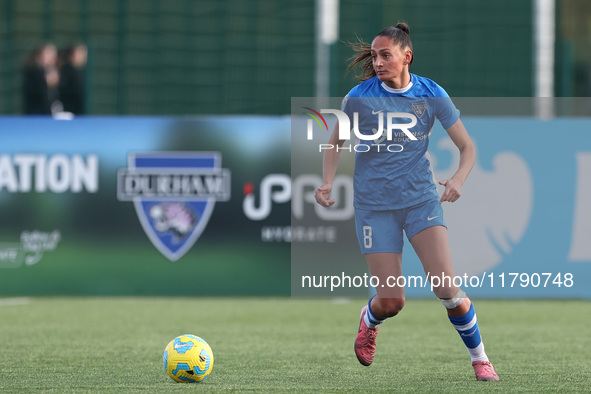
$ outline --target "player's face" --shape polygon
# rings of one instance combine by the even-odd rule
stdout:
[[[400,45],[394,44],[394,41],[390,37],[378,36],[373,41],[371,47],[371,53],[373,61],[373,67],[379,79],[387,83],[394,80],[399,79],[402,74],[408,69],[408,65],[413,54],[409,48],[401,48]]]

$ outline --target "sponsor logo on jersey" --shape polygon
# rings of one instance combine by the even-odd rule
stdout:
[[[427,110],[428,109],[426,101],[422,101],[414,103],[411,106],[411,110],[415,113],[417,117],[421,118]]]
[[[221,168],[221,154],[217,152],[148,152],[128,154],[128,168],[119,170],[118,177],[118,199],[122,201],[133,201],[140,223],[151,242],[161,253],[171,261],[175,261],[182,257],[194,244],[205,229],[217,201],[228,201],[230,197],[230,170]]]

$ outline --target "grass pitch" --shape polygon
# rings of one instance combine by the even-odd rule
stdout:
[[[283,298],[0,298],[0,392],[108,392],[251,391],[337,392],[404,391],[430,392],[591,391],[590,357],[591,353],[591,302],[578,300],[476,300],[475,304],[486,349],[500,377],[501,382],[476,382],[468,355],[458,335],[447,320],[444,309],[436,299],[408,301],[401,314],[383,325],[378,336],[377,352],[373,365],[364,368],[357,362],[353,350],[353,341],[357,330],[359,311],[366,300],[299,300]],[[175,383],[165,373],[162,362],[163,347],[174,337],[186,332],[201,336],[209,342],[215,355],[214,371],[204,382],[196,385]]]

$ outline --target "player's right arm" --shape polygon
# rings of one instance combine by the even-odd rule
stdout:
[[[339,163],[342,150],[336,148],[343,147],[344,140],[339,140],[339,126],[338,121],[329,139],[328,144],[333,147],[324,151],[323,162],[323,185],[318,188],[315,193],[315,198],[317,202],[324,207],[328,207],[334,204],[337,201],[334,199],[330,199],[329,200],[332,188],[332,183],[336,174],[336,171]]]

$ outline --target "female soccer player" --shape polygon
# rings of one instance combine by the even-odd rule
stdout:
[[[475,162],[475,149],[454,105],[444,89],[431,80],[410,73],[409,68],[413,60],[413,49],[408,25],[400,23],[395,27],[388,27],[379,32],[370,45],[361,41],[353,46],[357,54],[349,66],[349,70],[360,64],[363,71],[362,82],[351,90],[343,101],[343,110],[352,121],[357,113],[360,134],[379,136],[380,129],[386,137],[387,122],[392,122],[392,117],[408,118],[396,124],[409,123],[408,130],[394,130],[388,141],[382,137],[358,150],[355,157],[354,198],[356,229],[361,249],[372,275],[378,277],[381,284],[402,275],[403,230],[421,261],[425,272],[434,286],[434,292],[446,308],[450,322],[459,333],[469,352],[477,381],[495,381],[499,379],[484,350],[473,305],[464,292],[450,281],[454,276],[446,225],[443,219],[442,202],[456,202],[461,195],[461,188]],[[373,361],[379,325],[400,312],[405,302],[403,287],[378,286],[376,295],[362,308],[358,333],[355,342],[355,352],[360,363],[368,367]],[[427,151],[428,140],[435,118],[439,120],[460,152],[459,168],[451,178],[438,182],[446,188],[439,198]],[[333,206],[335,199],[329,199],[341,151],[344,140],[339,139],[338,124],[328,141],[336,149],[326,150],[323,161],[323,185],[317,189],[315,196],[318,203],[325,207]]]

